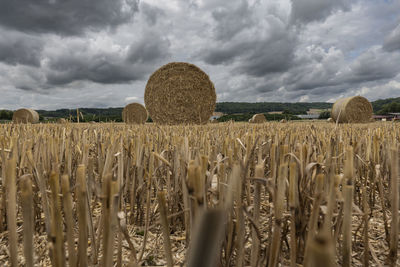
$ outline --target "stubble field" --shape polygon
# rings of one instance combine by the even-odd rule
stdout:
[[[251,124],[231,122],[198,126],[180,126],[108,124],[4,124],[0,126],[0,266],[154,266],[158,265],[211,266],[315,266],[394,266],[398,265],[399,163],[399,149],[400,123],[340,124],[321,122],[300,122]]]

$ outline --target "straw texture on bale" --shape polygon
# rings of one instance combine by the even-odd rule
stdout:
[[[264,114],[260,113],[261,114],[257,114],[253,115],[253,117],[248,121],[251,123],[262,123],[267,122],[266,118],[265,118]]]
[[[39,114],[35,111],[31,109],[23,108],[21,109],[19,109],[14,112],[13,115],[12,121],[15,123],[37,123],[39,120]]]
[[[344,123],[364,123],[369,122],[372,116],[373,110],[371,103],[365,98],[360,96],[355,96],[353,97],[343,98],[336,101],[332,108],[331,117],[335,122]]]
[[[138,103],[131,103],[127,105],[126,105],[122,112],[122,117],[124,122],[128,124],[143,124],[147,121],[148,117],[148,113],[145,107],[142,105]]]
[[[207,123],[209,119],[214,111],[216,103],[216,95],[214,86],[206,73],[196,66],[188,63],[180,62],[173,62],[163,66],[151,75],[146,86],[144,99],[146,107],[152,120],[157,123],[164,124],[194,124]]]

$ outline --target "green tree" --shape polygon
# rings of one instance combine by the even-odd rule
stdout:
[[[400,112],[400,102],[392,102],[387,104],[386,104],[382,106],[382,110],[381,108],[377,113],[382,115],[390,113],[395,113]]]
[[[327,119],[331,117],[331,112],[329,111],[325,111],[321,112],[318,118],[319,119]]]
[[[293,115],[294,113],[294,112],[288,109],[284,109],[286,110],[283,110],[282,114],[289,115]]]
[[[1,110],[0,113],[0,120],[12,120],[13,112],[9,110]]]

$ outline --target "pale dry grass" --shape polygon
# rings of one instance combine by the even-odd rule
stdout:
[[[184,265],[197,266],[199,257],[217,266],[293,266],[307,262],[306,266],[320,266],[322,260],[332,258],[332,266],[382,266],[398,264],[398,239],[394,225],[398,223],[398,216],[391,216],[398,208],[398,176],[398,142],[400,135],[400,124],[385,123],[337,125],[324,122],[289,122],[285,124],[271,122],[262,124],[234,123],[211,124],[199,126],[175,126],[107,124],[0,125],[1,190],[0,209],[0,266],[18,265],[56,266],[78,262],[92,266]],[[207,248],[209,241],[216,249],[209,249],[211,254],[199,255],[199,249],[194,249],[189,253],[191,246]],[[28,206],[31,201],[33,212]]]

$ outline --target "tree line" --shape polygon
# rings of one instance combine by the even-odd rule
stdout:
[[[220,121],[233,120],[247,121],[252,116],[257,113],[264,113],[268,120],[294,119],[298,118],[294,115],[306,114],[309,109],[328,109],[332,108],[333,103],[319,102],[297,103],[267,102],[250,103],[246,102],[221,102],[216,104],[215,112],[221,112],[227,114],[218,120]],[[122,122],[122,107],[114,108],[80,108],[80,121],[85,122],[93,121],[100,122],[113,121],[118,122]],[[394,98],[383,99],[371,102],[375,114],[384,115],[390,113],[400,112],[400,97]],[[43,110],[37,110],[41,121],[45,120],[50,121],[60,118],[65,118],[73,121],[77,121],[77,113],[76,109],[60,109],[51,111]],[[12,110],[0,110],[0,120],[11,120],[13,112]],[[321,120],[330,116],[330,112],[322,112],[320,118]],[[282,111],[284,114],[266,114],[273,111]]]

